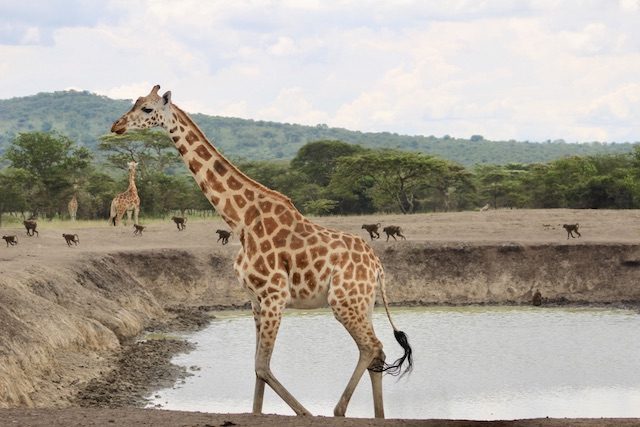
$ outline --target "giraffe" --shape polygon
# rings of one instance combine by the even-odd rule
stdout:
[[[140,199],[138,195],[135,180],[137,162],[132,161],[128,162],[129,178],[128,177],[129,184],[126,191],[117,195],[112,201],[110,211],[110,220],[115,227],[120,219],[122,219],[126,211],[127,214],[127,219],[131,221],[131,213],[133,210],[134,224],[138,224],[138,216],[140,208]]]
[[[270,362],[283,311],[286,307],[302,308],[331,307],[334,317],[348,330],[359,350],[358,362],[334,410],[334,416],[344,416],[351,397],[364,372],[368,369],[373,391],[374,414],[378,418],[384,418],[382,386],[382,373],[403,374],[412,369],[412,351],[405,333],[397,329],[390,316],[384,282],[384,271],[380,260],[364,240],[356,236],[322,227],[305,218],[287,197],[249,178],[219,152],[187,114],[171,102],[171,91],[159,96],[160,85],[156,85],[147,96],[139,97],[131,109],[112,124],[111,131],[119,135],[130,129],[141,129],[159,126],[167,130],[184,162],[205,195],[240,241],[241,245],[233,266],[240,283],[248,293],[252,308],[256,333],[255,364],[256,379],[253,400],[253,413],[262,413],[265,384],[272,388],[298,415],[310,415],[309,411],[276,379],[270,368]],[[386,363],[382,345],[374,331],[371,319],[378,286],[395,337],[405,353],[393,363]]]
[[[68,210],[71,220],[74,221],[76,220],[76,216],[78,208],[77,192],[76,187],[75,185],[74,188],[74,193],[71,199],[68,203]]]

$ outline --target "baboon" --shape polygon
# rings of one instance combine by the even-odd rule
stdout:
[[[388,226],[383,228],[383,232],[385,232],[387,236],[386,242],[387,240],[388,242],[389,238],[389,237],[393,237],[395,241],[396,239],[396,235],[400,237],[404,240],[406,240],[406,237],[402,234],[402,230],[401,227],[397,226]]]
[[[361,228],[366,230],[369,233],[371,240],[378,239],[380,238],[380,235],[378,231],[381,225],[382,224],[379,223],[375,224],[363,224]]]
[[[134,232],[133,235],[139,235],[141,236],[143,232],[146,227],[138,224],[133,224],[134,228]]]
[[[219,236],[217,242],[221,240],[222,240],[222,244],[225,245],[227,244],[230,237],[232,233],[228,231],[219,229],[215,231]]]
[[[26,231],[28,236],[33,236],[34,234],[39,236],[39,234],[37,230],[36,231],[37,223],[35,220],[29,220],[31,219],[23,221],[24,227],[25,225]]]
[[[79,238],[77,234],[69,234],[63,233],[62,235],[66,242],[68,246],[71,246],[71,243],[73,243],[77,246],[79,242]]]
[[[184,230],[186,227],[187,218],[183,217],[179,217],[173,216],[171,219],[174,221],[179,231]]]
[[[539,290],[538,291],[537,289],[532,298],[532,305],[537,306],[541,306],[542,304],[542,296]]]
[[[2,240],[3,238],[6,242],[7,247],[9,247],[9,245],[13,246],[17,244],[18,243],[17,236],[15,235],[9,235],[7,236],[2,236]]]
[[[563,228],[567,231],[567,238],[568,240],[570,235],[572,238],[576,238],[573,234],[574,231],[578,236],[578,237],[582,237],[578,230],[579,226],[578,222],[575,224],[563,224]]]

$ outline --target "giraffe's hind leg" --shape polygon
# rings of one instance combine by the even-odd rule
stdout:
[[[338,299],[331,303],[334,315],[344,326],[357,344],[359,351],[359,358],[355,369],[338,403],[334,409],[334,416],[344,416],[350,400],[365,370],[369,369],[373,389],[374,411],[376,418],[384,418],[381,371],[377,369],[384,364],[385,356],[382,349],[382,344],[376,337],[371,320],[372,303],[363,302],[342,304],[349,301],[346,296],[342,299]]]
[[[265,381],[256,375],[256,379],[254,393],[253,406],[252,410],[254,414],[261,414],[262,412],[264,395],[265,387]],[[259,305],[252,303],[252,307],[254,319],[256,330],[256,349],[255,356],[257,361],[259,342],[260,344],[260,328],[261,322]]]

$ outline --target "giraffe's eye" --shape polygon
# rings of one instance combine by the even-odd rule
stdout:
[[[147,113],[147,114],[152,112],[154,110],[151,108],[142,107],[141,110],[146,113]]]

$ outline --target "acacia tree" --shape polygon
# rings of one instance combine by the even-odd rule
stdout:
[[[417,201],[425,189],[433,188],[433,184],[447,171],[446,161],[420,153],[391,150],[375,150],[352,156],[342,157],[337,160],[337,167],[333,179],[333,185],[342,186],[362,185],[363,181],[370,183],[369,189],[375,204],[380,208],[387,206],[394,206],[404,214],[415,213],[418,207]]]
[[[0,227],[2,224],[2,214],[6,212],[23,212],[27,210],[28,190],[29,175],[26,171],[19,169],[8,168],[0,174],[0,206]]]
[[[352,156],[358,153],[362,153],[365,150],[360,146],[339,141],[331,140],[322,140],[308,143],[301,147],[296,155],[291,162],[291,168],[300,172],[307,176],[309,182],[316,184],[323,187],[328,185],[335,170],[339,157]]]
[[[118,168],[124,170],[128,169],[127,163],[134,160],[140,163],[138,168],[143,176],[147,171],[162,172],[166,172],[173,169],[179,162],[179,157],[171,140],[167,134],[162,131],[145,129],[128,132],[120,135],[112,134],[105,135],[100,138],[101,141],[98,146],[100,150],[107,152],[107,161]]]
[[[475,172],[479,196],[484,200],[489,200],[493,208],[496,209],[500,206],[506,206],[510,207],[526,205],[528,195],[523,194],[521,186],[526,179],[528,167],[520,164],[509,164],[507,165],[480,165],[476,167]]]
[[[35,213],[44,213],[50,217],[64,205],[63,200],[69,197],[73,189],[73,185],[89,173],[91,169],[92,154],[84,147],[79,147],[71,140],[65,136],[54,133],[33,132],[19,134],[12,142],[5,155],[12,168],[18,169],[29,175],[25,191],[29,194],[28,207]]]

